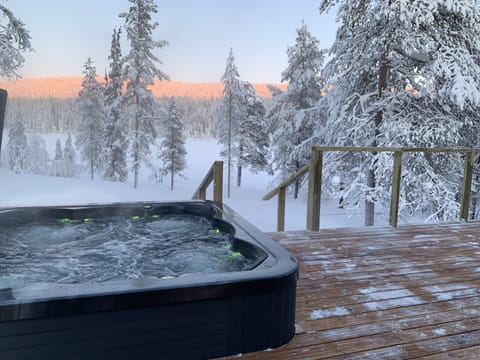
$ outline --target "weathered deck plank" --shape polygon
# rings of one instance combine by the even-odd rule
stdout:
[[[451,359],[480,359],[480,222],[466,224],[457,224],[405,226],[394,229],[363,228],[359,229],[334,229],[322,230],[317,233],[303,232],[272,233],[268,234],[295,255],[300,262],[300,277],[297,290],[296,320],[299,331],[289,343],[277,349],[242,355],[242,358],[267,359]]]

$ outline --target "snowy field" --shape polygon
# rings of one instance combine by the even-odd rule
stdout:
[[[145,168],[141,175],[138,189],[133,189],[132,182],[122,183],[99,180],[90,181],[86,173],[83,178],[70,178],[15,174],[5,168],[0,168],[0,207],[42,205],[57,205],[103,203],[129,201],[156,201],[189,200],[214,161],[220,159],[219,154],[220,149],[215,140],[197,140],[189,139],[186,144],[188,169],[184,172],[185,178],[175,177],[175,191],[170,191],[169,177],[165,177],[164,182],[156,182],[150,179],[151,171]],[[237,187],[232,178],[231,199],[225,198],[224,202],[263,231],[275,231],[277,198],[262,202],[262,198],[272,187],[273,177],[265,173],[253,174],[248,171],[244,171],[241,188]],[[336,200],[327,200],[322,202],[321,217],[321,227],[348,227],[363,226],[363,216],[356,214],[348,214],[336,206]],[[305,229],[306,215],[306,200],[304,195],[297,201],[288,195],[286,209],[286,230]],[[57,135],[51,135],[44,137],[52,155]],[[376,222],[381,226],[386,224],[385,220]],[[212,199],[211,188],[206,197]],[[225,188],[227,182],[225,178],[224,182]]]

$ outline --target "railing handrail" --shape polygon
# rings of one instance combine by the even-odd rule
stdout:
[[[421,148],[399,147],[362,147],[354,146],[350,147],[346,146],[316,146],[312,147],[312,151],[337,152],[400,152],[412,152],[435,153],[465,153],[473,151],[474,152],[480,152],[480,148],[450,148],[446,147],[432,148]]]
[[[269,200],[273,197],[278,194],[279,190],[282,188],[286,188],[292,184],[298,179],[305,175],[308,171],[309,169],[309,165],[307,164],[298,170],[291,176],[278,185],[268,193],[267,194],[263,196],[262,200],[267,201],[265,200]]]
[[[286,188],[299,178],[309,172],[307,214],[306,229],[312,231],[318,231],[320,226],[320,210],[321,194],[323,159],[323,152],[392,152],[394,156],[394,160],[392,168],[392,185],[390,203],[390,215],[389,222],[392,227],[396,227],[398,222],[398,213],[400,193],[400,185],[402,170],[402,157],[403,153],[465,153],[464,172],[462,186],[462,192],[460,204],[460,219],[468,221],[471,193],[472,179],[474,158],[476,153],[480,153],[480,148],[419,148],[397,147],[355,147],[317,146],[312,148],[312,156],[310,162],[264,196],[262,200],[268,200],[278,194],[277,224],[277,231],[284,231],[285,216]]]
[[[223,201],[223,161],[215,161],[209,169],[207,173],[194,193],[192,197],[194,199],[206,200],[206,190],[213,181],[213,201],[218,205],[222,205]]]

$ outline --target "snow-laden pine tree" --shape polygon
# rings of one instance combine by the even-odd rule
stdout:
[[[231,183],[231,174],[232,162],[238,155],[238,136],[240,123],[247,117],[246,112],[244,90],[241,82],[239,78],[239,73],[235,63],[235,59],[233,49],[230,49],[227,59],[225,71],[221,79],[224,86],[223,95],[221,102],[218,109],[218,117],[217,134],[219,143],[223,145],[222,156],[227,159],[227,197],[230,197]]]
[[[64,172],[63,176],[68,177],[74,177],[76,172],[76,153],[72,142],[72,138],[70,133],[69,133],[67,138],[65,144],[63,152],[64,164]]]
[[[130,50],[124,58],[123,73],[123,78],[125,85],[125,92],[122,96],[125,107],[125,113],[130,124],[130,136],[132,167],[134,175],[134,188],[138,187],[138,174],[142,163],[147,162],[151,147],[157,135],[153,123],[155,116],[155,100],[149,87],[153,84],[155,79],[168,80],[168,76],[158,68],[156,64],[162,64],[160,60],[154,55],[154,51],[167,45],[167,41],[153,41],[153,32],[159,23],[153,21],[152,15],[158,12],[158,8],[153,0],[128,0],[131,4],[128,13],[119,14],[125,19],[125,29],[130,46]]]
[[[25,129],[21,120],[16,120],[10,129],[8,135],[8,142],[6,146],[6,153],[9,169],[17,173],[20,173],[24,171],[26,167],[27,158],[28,154],[28,147],[27,138],[25,134]]]
[[[185,139],[181,117],[174,98],[172,98],[167,110],[168,113],[164,123],[164,139],[162,142],[159,157],[163,162],[162,174],[170,174],[170,179],[171,189],[173,192],[174,186],[174,177],[187,168],[186,159],[187,152],[185,148]]]
[[[65,176],[65,169],[64,165],[65,165],[63,153],[60,139],[56,140],[55,152],[54,156],[52,170],[53,168],[53,175],[58,177],[62,177]]]
[[[268,157],[269,139],[267,133],[267,125],[265,117],[266,113],[265,105],[263,100],[257,93],[253,87],[249,82],[244,81],[240,84],[243,88],[243,100],[246,112],[245,117],[239,122],[238,137],[237,181],[237,185],[241,186],[242,167],[248,167],[254,172],[265,170],[268,164]]]
[[[319,40],[310,33],[304,22],[301,27],[296,30],[296,44],[287,48],[288,66],[282,73],[282,81],[288,82],[288,86],[285,91],[275,96],[268,114],[274,131],[272,137],[273,170],[279,171],[280,180],[284,180],[309,162],[311,154],[311,147],[316,141],[312,137],[318,116],[316,105],[321,96],[321,92],[324,85],[321,76],[321,71],[325,56],[324,51],[319,49]],[[300,181],[296,181],[294,189],[294,198],[297,198],[300,186]]]
[[[79,93],[77,100],[78,111],[80,116],[76,138],[76,145],[80,153],[81,160],[88,163],[89,170],[91,179],[93,180],[95,172],[104,166],[105,123],[104,92],[104,87],[97,79],[96,69],[91,59],[92,58],[88,58],[84,65],[84,77],[81,85],[82,89]]]
[[[321,100],[320,109],[327,113],[326,133],[322,135],[326,144],[341,146],[374,146],[442,147],[472,146],[465,136],[478,121],[473,115],[480,102],[479,41],[477,36],[479,29],[478,7],[475,0],[443,0],[421,1],[399,0],[372,1],[358,0],[321,0],[321,13],[339,3],[338,17],[341,23],[331,50],[332,58],[325,68],[326,80],[330,87],[328,94]],[[462,160],[453,155],[408,154],[404,156],[403,166],[401,210],[410,212],[429,211],[433,218],[446,220],[458,217],[458,195]],[[388,202],[391,170],[391,155],[373,153],[372,157],[362,154],[340,154],[325,175],[340,177],[344,185],[344,198],[348,204],[359,204],[362,194],[366,199],[366,225],[374,225],[374,203],[383,205]]]
[[[106,146],[106,160],[104,178],[108,180],[125,182],[128,177],[127,163],[128,135],[128,122],[122,114],[122,103],[121,99],[123,82],[122,79],[122,71],[123,61],[120,42],[121,34],[121,29],[114,29],[112,37],[111,48],[109,58],[109,70],[105,77],[106,81],[105,90],[106,126],[105,138]]]
[[[30,41],[31,39],[29,33],[26,29],[24,23],[13,14],[9,9],[0,4],[0,76],[4,76],[8,78],[15,78],[19,77],[17,70],[21,68],[25,60],[22,54],[26,51],[31,51],[32,49]]]
[[[20,77],[17,72],[22,66],[25,60],[22,54],[26,51],[31,51],[30,37],[29,33],[26,29],[24,23],[13,14],[9,9],[0,4],[0,76],[12,79]],[[0,150],[2,146],[2,139],[0,135]],[[4,126],[2,122],[0,126]]]
[[[46,175],[50,173],[50,156],[46,148],[46,144],[43,138],[37,135],[32,135],[28,137],[28,146],[27,167],[27,172],[32,174],[39,175]]]

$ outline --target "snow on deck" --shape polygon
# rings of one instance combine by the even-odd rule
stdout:
[[[328,229],[315,233],[307,232],[269,233],[272,237],[296,256],[300,264],[300,277],[297,289],[297,309],[296,313],[297,333],[289,343],[277,349],[241,355],[240,358],[265,359],[420,359],[478,359],[480,355],[480,271],[480,222],[465,224],[456,224],[405,226],[399,228]]]

